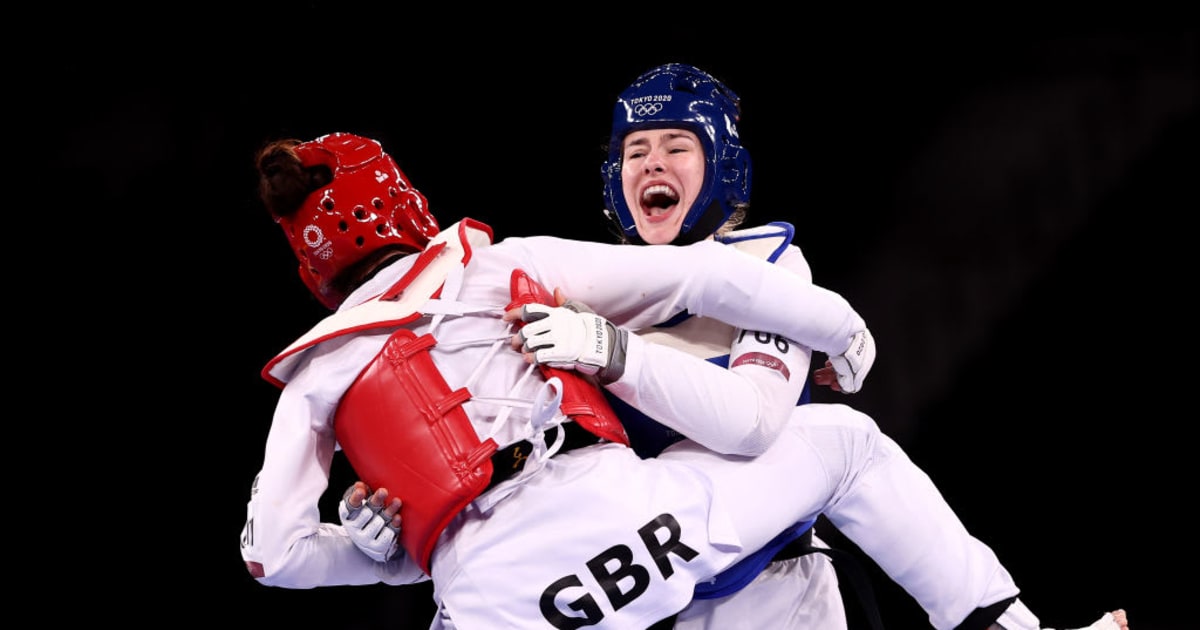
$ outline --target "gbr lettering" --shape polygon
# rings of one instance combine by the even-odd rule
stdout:
[[[672,553],[688,563],[699,553],[682,542],[682,532],[678,521],[671,514],[663,513],[636,530],[638,537],[654,562],[655,577],[646,566],[634,563],[633,549],[622,544],[612,546],[585,562],[586,569],[601,587],[603,598],[613,612],[621,609],[643,594],[656,576],[667,579],[675,573],[669,557]],[[605,616],[604,609],[596,598],[598,594],[587,591],[578,575],[573,574],[554,580],[543,592],[539,603],[542,616],[554,627],[561,630],[571,630],[599,623]],[[580,595],[566,604],[569,611],[561,609],[556,603],[557,596],[563,593],[573,596],[575,590],[581,590]],[[623,592],[620,585],[621,580],[631,584]],[[666,534],[660,542],[660,533]]]

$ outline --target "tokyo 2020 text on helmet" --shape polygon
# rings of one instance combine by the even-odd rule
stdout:
[[[298,145],[293,149],[305,168],[326,165],[332,172],[332,179],[307,196],[295,214],[274,217],[282,227],[299,262],[299,273],[306,286],[327,308],[336,309],[347,296],[338,282],[339,275],[385,247],[420,252],[440,230],[436,220],[428,211],[426,197],[415,188],[377,141],[348,133],[332,133]]]
[[[629,241],[641,244],[631,210],[624,197],[621,178],[623,139],[632,132],[649,129],[674,128],[688,129],[698,136],[705,152],[706,171],[702,188],[692,207],[687,209],[676,244],[685,244],[701,240],[711,235],[742,205],[749,202],[751,171],[750,155],[741,144],[738,134],[739,97],[722,83],[704,71],[686,64],[671,63],[657,67],[643,74],[621,93],[614,108],[608,158],[602,168],[606,211]]]

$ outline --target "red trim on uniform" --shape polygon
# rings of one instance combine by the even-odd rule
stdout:
[[[382,295],[377,299],[384,300],[396,300],[417,275],[430,265],[436,257],[446,246],[446,242],[439,242],[422,251],[410,269]]]

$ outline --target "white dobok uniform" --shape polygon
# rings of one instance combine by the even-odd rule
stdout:
[[[403,553],[381,564],[359,551],[340,525],[320,522],[319,499],[325,491],[336,446],[333,419],[342,394],[381,350],[392,329],[355,325],[355,313],[402,278],[417,256],[394,261],[351,295],[333,317],[351,322],[318,325],[312,342],[274,365],[270,376],[283,386],[267,440],[264,462],[253,486],[241,543],[244,560],[262,565],[261,584],[294,588],[433,580],[442,626],[462,628],[644,628],[685,608],[697,583],[710,579],[788,527],[822,513],[920,603],[936,628],[952,628],[976,608],[1017,594],[1017,588],[990,548],[970,535],[927,476],[865,415],[841,404],[795,404],[796,397],[779,394],[804,378],[764,359],[726,369],[630,334],[624,374],[607,389],[655,419],[689,436],[654,458],[641,459],[628,446],[607,442],[552,455],[556,445],[541,445],[520,473],[483,493],[451,521],[434,547],[430,577]],[[406,325],[418,334],[434,331],[433,360],[450,387],[467,387],[474,397],[463,405],[477,434],[503,445],[526,439],[538,444],[543,431],[566,419],[552,402],[554,388],[507,343],[512,328],[500,320],[513,269],[522,269],[548,289],[559,288],[617,325],[634,330],[662,322],[683,310],[750,330],[773,331],[770,343],[798,343],[821,352],[841,353],[865,324],[843,299],[776,265],[710,240],[683,247],[612,245],[547,237],[511,238],[490,245],[463,222],[441,232],[469,248],[466,265],[449,269],[437,298],[417,280],[411,293],[421,317]],[[326,336],[323,326],[350,328],[355,332]],[[403,500],[404,488],[389,488]]]
[[[802,556],[772,562],[742,588],[724,597],[696,599],[678,614],[674,630],[759,630],[766,628],[781,630],[846,630],[848,626],[837,574],[830,557],[822,553],[809,553]],[[642,338],[681,349],[706,360],[725,359],[727,365],[738,361],[730,349],[738,335],[738,329],[717,320],[692,317],[677,325],[638,330]],[[792,244],[792,225],[773,223],[728,233],[722,237],[729,245],[773,262],[811,283],[811,268],[800,249]],[[781,361],[793,363],[791,374],[799,398],[810,370],[811,352],[804,348],[799,353],[778,353],[773,344],[743,344],[736,344],[739,350],[770,353]],[[828,547],[819,537],[813,534],[813,547]],[[764,373],[744,373],[747,378],[763,378]]]

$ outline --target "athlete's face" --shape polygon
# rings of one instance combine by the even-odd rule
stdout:
[[[699,138],[693,132],[682,129],[657,129],[632,132],[624,140],[621,172],[623,193],[633,216],[638,235],[648,244],[668,244],[677,237],[686,214],[699,194],[704,180],[705,158]]]

